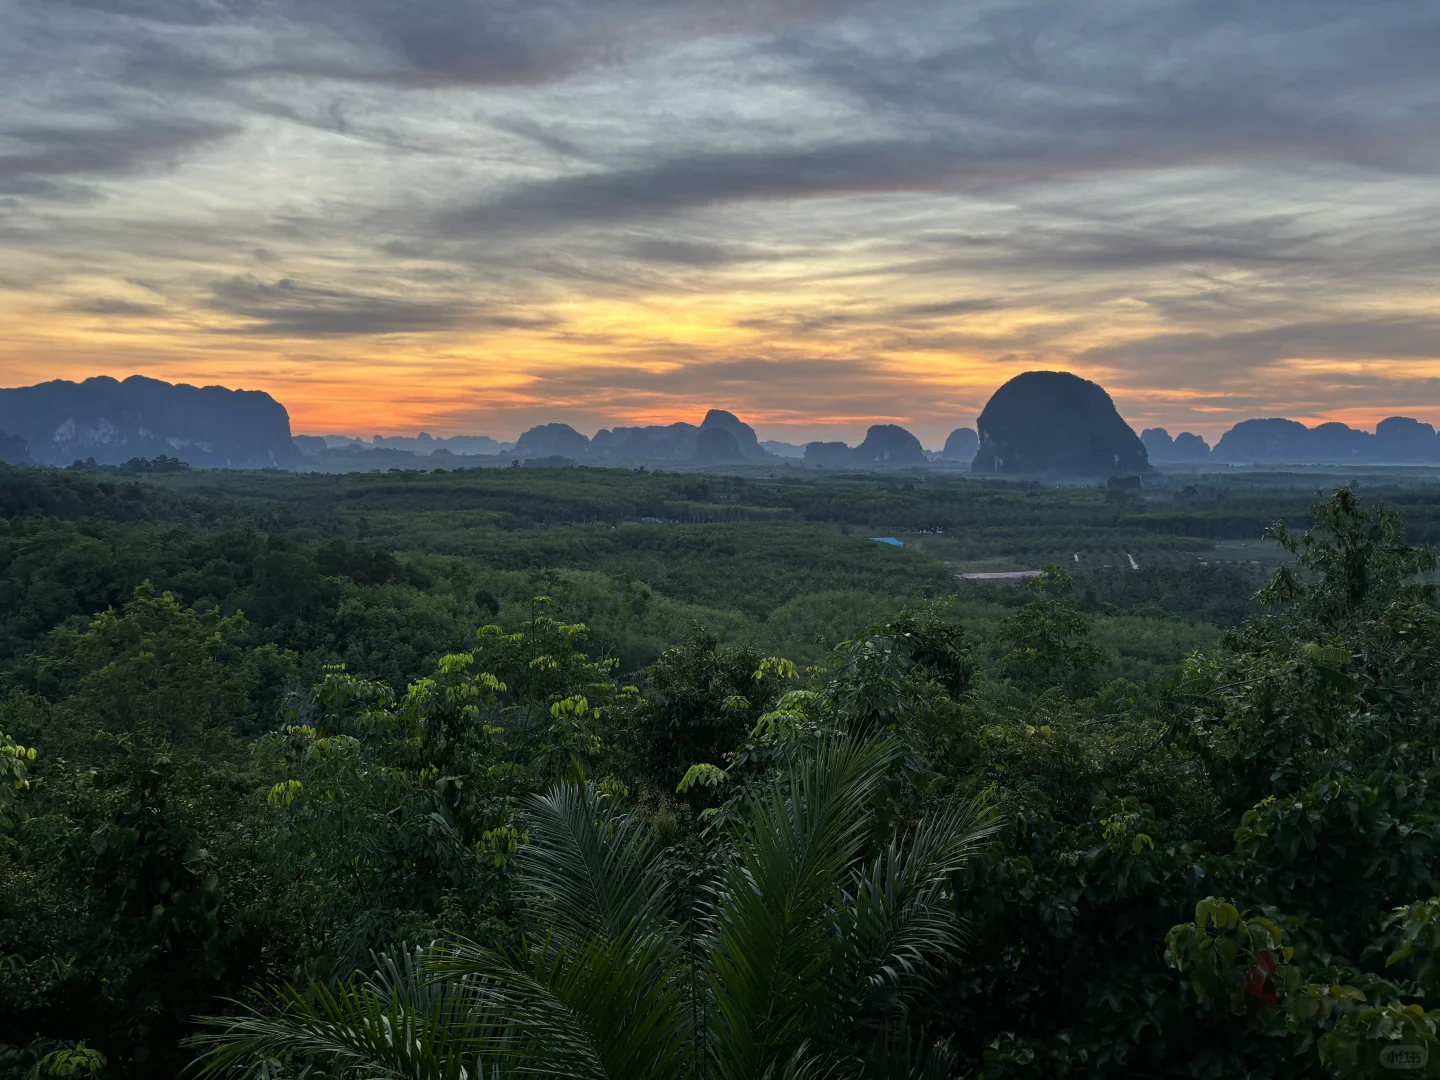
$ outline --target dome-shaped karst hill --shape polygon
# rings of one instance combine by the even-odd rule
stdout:
[[[1031,371],[1012,378],[995,392],[978,419],[979,448],[971,470],[978,473],[1033,474],[1039,473],[1081,477],[1139,473],[1150,469],[1145,445],[1117,411],[1108,393],[1100,385],[1067,372]]]

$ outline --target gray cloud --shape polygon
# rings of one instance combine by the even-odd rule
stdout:
[[[655,236],[636,239],[629,247],[628,254],[638,261],[706,268],[722,267],[748,262],[779,259],[778,253],[748,246]]]
[[[1162,3],[1138,14],[1132,5],[1077,5],[1042,2],[980,5],[900,5],[870,17],[874,34],[794,34],[770,45],[773,55],[793,65],[792,83],[849,108],[859,121],[848,136],[727,139],[691,145],[693,132],[676,130],[641,154],[577,173],[526,183],[502,194],[453,208],[439,218],[442,231],[506,232],[662,217],[728,202],[822,197],[880,192],[992,192],[1120,172],[1236,164],[1283,168],[1309,163],[1429,175],[1437,166],[1435,96],[1414,84],[1428,56],[1440,53],[1440,20],[1396,3],[1376,4],[1362,21],[1344,6],[1286,4],[1251,10],[1228,4]],[[1226,257],[1235,250],[1220,238],[1206,245],[1197,237],[1177,247],[1129,245],[1136,263]],[[924,43],[894,28],[919,32],[926,17],[935,20]]]
[[[548,317],[477,312],[472,305],[457,301],[418,300],[306,285],[287,278],[266,282],[247,277],[235,277],[214,284],[207,308],[242,320],[242,324],[230,332],[272,337],[309,337],[322,338],[438,332],[462,327],[523,328],[531,329],[550,325]]]
[[[73,302],[65,306],[66,310],[84,314],[91,314],[116,317],[155,318],[164,316],[164,309],[156,305],[140,303],[116,298],[97,297]]]
[[[438,230],[448,235],[556,228],[578,223],[611,222],[651,218],[738,200],[804,198],[916,187],[921,176],[933,181],[947,169],[947,157],[940,148],[879,140],[833,146],[686,155],[630,168],[607,170],[532,183],[496,199],[448,211],[437,219]]]
[[[42,194],[63,193],[66,189],[56,183],[57,179],[119,177],[166,165],[196,147],[232,135],[236,129],[231,125],[175,119],[133,120],[96,126],[80,125],[64,127],[11,127],[3,131],[4,142],[0,144],[0,190],[20,194]]]
[[[531,86],[551,82],[594,68],[613,67],[644,58],[671,44],[716,35],[764,33],[811,19],[833,17],[854,6],[852,0],[602,0],[280,0],[265,4],[217,4],[176,0],[71,0],[71,6],[109,16],[119,24],[167,32],[146,34],[126,62],[126,79],[145,86],[290,75],[418,88]]]
[[[1162,383],[1185,386],[1216,386],[1239,372],[1257,371],[1290,360],[1363,361],[1367,360],[1440,361],[1440,317],[1373,317],[1357,319],[1299,322],[1243,332],[1166,334],[1120,345],[1099,347],[1081,352],[1074,359],[1084,365],[1119,369],[1135,376],[1159,378]]]
[[[649,409],[661,414],[676,400],[691,402],[697,423],[708,407],[729,408],[770,432],[792,427],[811,438],[827,430],[860,435],[874,419],[921,418],[963,412],[967,406],[948,403],[942,389],[917,411],[915,379],[902,388],[882,364],[862,359],[824,359],[776,350],[775,355],[712,359],[693,357],[670,366],[592,363],[573,365],[562,371],[536,373],[525,392],[548,401],[550,410],[589,428],[615,422],[615,416],[643,416]],[[815,386],[826,387],[823,407],[816,404]],[[764,403],[757,402],[752,391],[759,386],[765,387]]]

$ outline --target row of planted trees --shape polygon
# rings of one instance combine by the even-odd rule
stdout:
[[[555,622],[541,604],[514,630],[483,629],[472,653],[447,657],[403,694],[336,670],[257,739],[245,703],[274,656],[236,649],[237,627],[143,591],[126,610],[57,636],[43,695],[14,694],[4,708],[0,930],[0,1066],[15,1075],[330,1077],[1268,1077],[1437,1075],[1440,913],[1435,880],[1440,631],[1428,553],[1405,546],[1396,517],[1341,490],[1318,507],[1312,534],[1276,534],[1295,558],[1266,591],[1272,614],[1247,624],[1155,686],[1100,682],[1087,622],[1054,572],[999,630],[999,664],[978,666],[961,629],[938,608],[907,613],[838,648],[825,669],[809,672],[696,633],[629,687],[586,651],[584,628]]]

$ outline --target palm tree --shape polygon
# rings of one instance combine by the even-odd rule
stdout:
[[[590,785],[563,785],[530,803],[532,843],[523,850],[518,888],[533,934],[512,950],[457,940],[385,960],[378,972],[331,987],[281,988],[237,1016],[205,1019],[200,1076],[409,1078],[413,1080],[472,1080],[521,1076],[629,1080],[792,1080],[821,1076],[948,1076],[946,1045],[909,1030],[906,1013],[953,961],[964,944],[964,928],[948,879],[990,832],[981,808],[971,803],[925,818],[875,851],[868,806],[902,751],[892,740],[836,738],[789,767],[734,815],[732,854],[696,903],[683,904],[649,829]]]

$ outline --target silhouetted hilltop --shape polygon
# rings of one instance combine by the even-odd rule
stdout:
[[[741,421],[733,414],[725,410],[711,409],[706,414],[700,426],[701,432],[713,428],[721,428],[729,432],[734,436],[741,456],[748,460],[764,460],[773,456],[761,446],[754,430],[751,426]]]
[[[759,446],[755,430],[727,411],[711,409],[700,426],[681,421],[668,425],[622,426],[600,429],[590,440],[565,424],[548,424],[527,431],[515,446],[514,454],[523,459],[554,456],[601,465],[718,463],[769,459],[773,456]]]
[[[373,447],[403,450],[422,456],[427,456],[443,450],[455,455],[493,455],[512,450],[516,444],[502,442],[485,435],[464,435],[448,437],[435,437],[423,431],[414,437],[404,436],[374,436],[372,443]]]
[[[568,424],[560,423],[550,423],[530,428],[521,435],[514,448],[514,455],[521,460],[534,458],[557,457],[580,460],[588,455],[591,441]]]
[[[975,457],[979,447],[978,433],[969,427],[960,427],[951,432],[939,456],[940,460],[969,464]]]
[[[831,467],[850,465],[853,449],[847,443],[835,441],[816,441],[804,445],[804,461],[809,464]]]
[[[805,449],[804,445],[789,443],[778,440],[764,440],[758,444],[773,457],[794,459],[804,457]]]
[[[298,451],[307,459],[318,459],[325,455],[330,448],[330,444],[325,437],[315,436],[301,436],[293,436],[292,441]]]
[[[873,424],[859,447],[821,440],[801,446],[758,439],[754,428],[727,410],[709,409],[701,423],[607,427],[589,438],[564,422],[531,427],[514,445],[485,436],[302,436],[291,437],[288,411],[266,393],[168,383],[135,375],[122,381],[103,377],[0,390],[0,462],[63,466],[88,459],[107,465],[172,459],[196,467],[277,467],[331,472],[388,468],[460,468],[508,466],[513,460],[622,466],[709,465],[801,458],[813,466],[856,469],[917,465],[931,459],[971,465],[972,471],[1086,477],[1136,474],[1156,465],[1440,464],[1440,436],[1431,424],[1398,415],[1381,420],[1373,433],[1333,421],[1312,427],[1283,417],[1259,418],[1238,422],[1212,447],[1198,434],[1153,427],[1136,436],[1101,386],[1070,373],[1035,371],[1016,376],[994,392],[975,429],[955,428],[938,454],[927,453],[912,433],[895,424]]]
[[[1217,444],[1213,455],[1217,460],[1242,463],[1279,462],[1297,463],[1310,460],[1309,431],[1303,423],[1283,418],[1266,418],[1242,421],[1224,434]]]
[[[877,464],[896,465],[923,464],[928,460],[918,439],[906,429],[895,424],[871,425],[862,444],[853,451],[852,463],[863,465]]]
[[[1165,428],[1151,428],[1141,432],[1141,438],[1151,463],[1179,463],[1200,462],[1208,460],[1212,450],[1202,437],[1189,432],[1182,432],[1172,439]]]
[[[1150,468],[1144,444],[1120,416],[1103,387],[1068,372],[1036,371],[1020,374],[996,390],[977,421],[980,445],[971,471],[987,473],[1048,473],[1072,476],[1098,476],[1140,473]]]
[[[1440,460],[1440,441],[1432,424],[1420,422],[1413,418],[1396,416],[1383,419],[1377,426],[1375,434],[1376,453],[1397,462],[1431,462]]]
[[[108,377],[91,378],[79,383],[59,380],[30,387],[0,390],[0,428],[25,439],[31,459],[39,464],[64,465],[91,458],[100,464],[121,464],[136,458],[172,457],[197,467],[291,467],[303,460],[291,439],[289,416],[284,407],[264,392],[174,384],[134,375],[120,382]]]
[[[906,429],[892,424],[878,424],[869,427],[865,440],[857,448],[840,441],[817,441],[806,444],[804,450],[804,461],[809,464],[827,467],[863,468],[878,465],[888,466],[922,464],[928,460],[918,439]]]
[[[599,430],[591,440],[591,455],[599,461],[615,463],[630,462],[692,462],[696,456],[696,440],[699,430],[694,424],[678,422],[670,425],[653,425],[641,427],[620,427]]]

